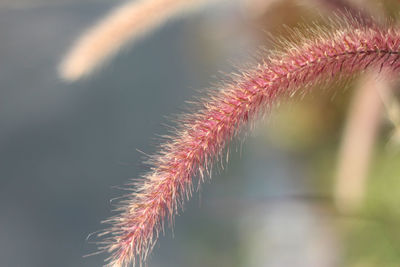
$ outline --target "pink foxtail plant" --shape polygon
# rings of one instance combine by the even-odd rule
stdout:
[[[371,25],[366,26],[353,22],[334,23],[336,26],[329,30],[318,29],[307,33],[307,37],[294,36],[298,43],[280,42],[283,48],[268,55],[257,65],[240,73],[221,85],[219,89],[210,93],[196,104],[197,111],[181,117],[177,130],[161,145],[158,154],[151,157],[151,169],[136,185],[135,191],[129,195],[120,205],[118,215],[106,221],[111,227],[102,234],[106,236],[102,250],[110,253],[109,265],[116,267],[127,266],[146,259],[164,226],[164,220],[172,222],[186,199],[190,197],[197,182],[203,182],[208,176],[212,162],[222,155],[224,149],[246,124],[253,121],[276,103],[277,99],[304,90],[310,86],[327,82],[338,76],[348,77],[364,70],[376,68],[381,71],[396,72],[400,67],[400,28]],[[200,181],[193,180],[197,175]]]

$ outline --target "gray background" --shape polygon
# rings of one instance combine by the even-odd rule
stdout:
[[[111,216],[112,205],[108,201],[124,192],[111,187],[122,185],[146,170],[141,163],[143,156],[136,149],[149,153],[154,152],[158,134],[167,133],[162,124],[169,121],[164,116],[179,113],[196,91],[209,85],[218,70],[231,71],[229,60],[240,62],[251,54],[256,41],[251,39],[236,6],[224,6],[172,22],[154,34],[118,55],[116,59],[90,78],[69,85],[57,78],[56,67],[61,57],[76,36],[109,10],[114,4],[103,1],[66,1],[0,2],[0,265],[6,267],[101,266],[105,256],[81,257],[97,249],[85,239],[91,233],[104,227],[99,222]],[[173,238],[170,230],[161,238],[147,266],[331,266],[335,252],[332,233],[320,226],[319,220],[325,220],[328,215],[315,215],[316,211],[296,200],[285,195],[301,195],[306,190],[301,161],[290,157],[269,143],[256,131],[241,148],[235,143],[227,171],[215,172],[212,183],[202,187],[200,201],[198,195],[186,205],[186,211],[177,218]],[[322,237],[331,240],[323,245],[312,234],[322,230]]]

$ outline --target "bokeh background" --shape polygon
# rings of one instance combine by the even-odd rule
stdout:
[[[95,251],[94,239],[87,235],[105,227],[99,222],[111,216],[115,203],[109,201],[125,193],[119,188],[146,171],[141,150],[148,155],[155,151],[159,135],[167,133],[168,116],[184,111],[185,102],[222,77],[218,72],[232,72],[235,65],[253,61],[259,46],[271,47],[267,32],[275,36],[288,34],[283,25],[292,27],[298,24],[325,23],[322,18],[333,14],[332,6],[326,7],[323,1],[286,1],[248,0],[227,1],[210,5],[205,9],[169,23],[146,38],[125,49],[109,64],[89,78],[73,83],[63,82],[58,76],[56,68],[68,47],[79,34],[120,2],[100,0],[0,0],[0,267],[53,267],[102,266],[105,255],[82,257]],[[350,210],[337,205],[335,184],[343,131],[359,80],[355,78],[345,83],[336,83],[322,90],[315,88],[312,93],[282,102],[266,119],[260,120],[245,142],[233,141],[229,162],[216,169],[211,180],[186,204],[184,212],[176,218],[174,230],[161,237],[147,263],[149,267],[191,266],[248,267],[400,266],[400,158],[398,142],[393,138],[398,130],[390,107],[396,107],[398,86],[394,85],[390,98],[391,104],[383,103],[368,167],[366,179],[361,179],[363,196]],[[364,1],[367,6],[395,19],[400,9],[399,1]]]

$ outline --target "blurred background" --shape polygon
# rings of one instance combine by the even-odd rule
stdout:
[[[332,14],[333,10],[345,6],[340,1],[236,0],[215,3],[186,17],[172,21],[146,38],[123,50],[107,65],[90,77],[73,83],[67,83],[58,78],[57,67],[62,57],[76,37],[120,2],[101,0],[0,0],[0,267],[102,266],[105,255],[82,257],[97,250],[88,235],[105,227],[99,222],[111,216],[114,205],[110,200],[123,194],[119,187],[146,171],[141,151],[151,155],[158,143],[157,136],[167,133],[168,116],[182,112],[185,102],[221,78],[219,71],[228,73],[236,69],[232,66],[254,61],[259,46],[272,47],[267,32],[274,36],[287,36],[284,24],[291,28],[301,23],[310,25],[314,21],[323,25],[329,22],[320,19]],[[364,75],[345,82],[339,82],[324,88],[314,88],[310,94],[295,97],[277,106],[267,118],[259,121],[245,142],[233,142],[229,161],[224,168],[216,168],[213,178],[186,204],[185,209],[176,219],[174,230],[161,237],[147,263],[149,267],[191,266],[245,267],[400,266],[400,175],[398,85]],[[375,15],[396,20],[400,6],[399,1],[350,1],[353,7],[359,6]]]

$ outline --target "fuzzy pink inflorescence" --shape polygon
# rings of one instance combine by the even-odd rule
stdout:
[[[126,266],[145,259],[156,241],[164,225],[165,220],[172,222],[184,200],[190,197],[195,186],[194,177],[198,176],[201,183],[208,175],[212,161],[222,154],[225,147],[240,130],[245,125],[274,104],[278,97],[287,96],[316,83],[325,82],[338,75],[349,76],[357,72],[372,68],[394,72],[400,67],[400,30],[396,28],[360,25],[354,22],[336,23],[336,28],[329,30],[318,29],[309,31],[307,39],[302,38],[297,46],[288,42],[281,43],[285,47],[283,51],[273,53],[253,68],[235,76],[220,86],[219,90],[212,92],[202,100],[197,102],[197,112],[183,116],[176,131],[160,147],[160,153],[151,157],[151,170],[136,185],[135,191],[128,196],[120,205],[119,214],[107,221],[112,226],[102,234],[106,236],[105,245],[101,249],[110,253],[109,266]]]

